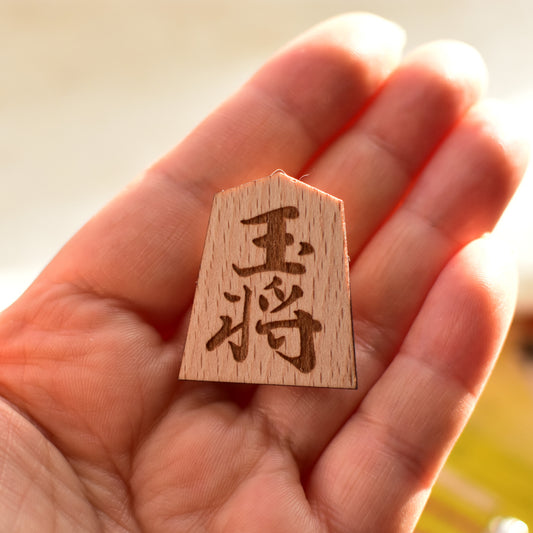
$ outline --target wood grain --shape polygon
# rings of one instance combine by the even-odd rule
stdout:
[[[356,388],[355,351],[354,346],[349,281],[349,268],[342,201],[288,176],[280,170],[270,176],[218,193],[214,199],[179,378],[189,380],[252,383],[342,388]]]

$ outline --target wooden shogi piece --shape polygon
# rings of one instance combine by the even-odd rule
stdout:
[[[343,201],[277,171],[270,176],[218,193],[214,199],[179,378],[189,380],[311,386],[315,387],[356,388],[355,350],[354,346]]]

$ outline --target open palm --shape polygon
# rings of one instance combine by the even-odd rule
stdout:
[[[300,532],[329,531],[404,532],[413,529],[442,464],[463,427],[490,372],[508,326],[514,305],[515,279],[513,266],[486,233],[490,232],[515,189],[525,165],[526,150],[499,103],[480,102],[485,72],[478,55],[464,44],[443,42],[426,45],[400,61],[403,33],[393,25],[370,15],[347,15],[322,24],[286,47],[176,148],[94,218],[65,247],[18,302],[0,315],[0,460],[0,531]],[[278,167],[345,201],[359,382],[358,391],[182,382],[177,377],[212,198],[217,191],[269,174]]]

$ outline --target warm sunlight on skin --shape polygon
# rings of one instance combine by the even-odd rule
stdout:
[[[462,43],[442,42],[425,45],[402,60],[403,31],[377,17],[356,14],[338,17],[315,28],[286,47],[142,178],[100,212],[70,241],[23,296],[0,316],[0,435],[0,530],[5,531],[132,531],[407,532],[413,530],[441,466],[465,424],[491,370],[511,319],[516,291],[515,267],[489,233],[517,187],[526,164],[527,148],[520,131],[510,127],[500,104],[481,101],[486,71],[477,53]],[[358,391],[182,382],[177,377],[213,193],[268,174],[278,167],[345,201],[359,384]]]

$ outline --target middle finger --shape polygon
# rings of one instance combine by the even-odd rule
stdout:
[[[380,92],[352,128],[328,149],[309,171],[309,183],[343,200],[345,205],[349,257],[354,258],[394,208],[442,140],[469,107],[479,99],[486,86],[486,71],[482,59],[473,48],[459,42],[434,42],[416,49],[390,77]]]

